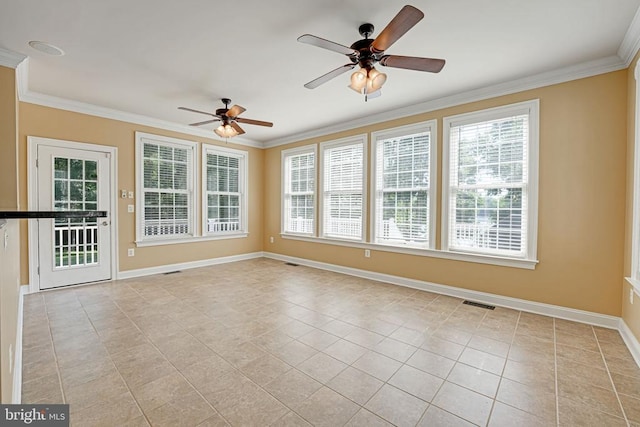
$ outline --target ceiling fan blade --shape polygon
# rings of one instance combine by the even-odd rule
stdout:
[[[333,51],[339,53],[347,55],[357,55],[358,51],[346,46],[309,34],[305,34],[299,37],[298,37],[297,41]]]
[[[254,125],[270,127],[273,127],[273,123],[269,122],[250,119],[242,118],[237,118],[234,120],[240,123]]]
[[[352,63],[350,64],[346,64],[331,71],[305,84],[304,87],[309,89],[313,89],[344,73],[354,68],[357,65]]]
[[[183,107],[178,107],[178,109],[187,111],[199,113],[208,115],[216,117],[216,115],[212,113],[208,112],[201,111],[189,108]]]
[[[234,121],[229,122],[230,126],[234,128],[238,133],[238,135],[244,134],[246,132]]]
[[[190,126],[198,126],[213,123],[219,121],[219,119],[212,119],[214,120],[210,120],[194,123],[188,125]]]
[[[376,38],[371,45],[372,52],[376,53],[380,53],[386,50],[424,17],[424,15],[421,11],[414,7],[406,4],[400,11]]]
[[[235,118],[236,117],[243,113],[246,109],[238,105],[234,105],[232,108],[227,111],[226,115],[229,117]]]
[[[441,71],[445,64],[445,60],[441,59],[415,57],[391,55],[386,55],[381,58],[379,62],[381,65],[390,67],[437,73]]]

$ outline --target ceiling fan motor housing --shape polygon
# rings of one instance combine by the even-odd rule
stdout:
[[[380,59],[372,52],[370,47],[374,40],[366,38],[357,41],[353,43],[350,47],[355,50],[358,51],[358,55],[350,56],[352,62],[357,63],[363,68],[369,69],[373,67],[374,63]]]

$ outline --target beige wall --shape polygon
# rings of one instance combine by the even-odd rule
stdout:
[[[626,125],[627,103],[627,71],[623,70],[602,75],[431,112],[267,150],[265,160],[265,201],[264,250],[324,262],[496,294],[617,316],[621,316],[621,292],[620,281],[623,268],[625,204],[625,164],[627,145]],[[528,100],[540,98],[540,162],[538,258],[540,262],[533,271],[529,270],[377,251],[372,251],[371,258],[364,258],[362,249],[290,240],[280,238],[280,166],[282,149],[348,136],[430,119],[438,119],[438,148],[440,169],[442,150],[442,117]],[[269,236],[276,236],[275,243],[269,244]],[[438,187],[438,205],[441,191]]]
[[[25,103],[20,103],[19,120],[19,156],[20,164],[26,166],[20,170],[20,201],[23,206],[27,206],[27,136],[35,136],[117,147],[118,151],[118,189],[135,190],[135,131],[221,145],[226,143],[211,139],[196,137],[139,125]],[[118,219],[118,248],[120,271],[125,271],[162,265],[187,262],[254,252],[262,250],[262,208],[263,202],[262,181],[264,154],[263,150],[229,143],[228,146],[248,151],[249,155],[249,195],[249,234],[247,238],[136,248],[135,243],[135,214],[127,212],[127,205],[136,203],[131,199],[117,199]],[[21,230],[22,242],[21,248],[23,261],[21,271],[22,283],[28,283],[28,249],[26,224]],[[127,257],[127,248],[135,248],[135,257]]]
[[[16,139],[17,133],[17,105],[15,69],[0,66],[0,146],[1,150],[0,161],[0,209],[14,209],[18,208],[17,155]]]
[[[627,277],[631,276],[631,267],[632,245],[631,240],[632,236],[633,216],[633,191],[635,144],[635,129],[636,83],[634,75],[634,71],[640,57],[639,53],[632,62],[628,70],[627,81],[627,154],[626,164],[627,168],[626,185],[626,210],[625,233],[624,276]],[[640,340],[640,298],[636,294],[632,305],[629,298],[632,287],[624,278],[622,281],[622,317],[637,339]]]
[[[13,369],[10,369],[10,359],[15,360],[16,339],[19,295],[19,267],[20,262],[18,225],[19,221],[11,220],[4,227],[0,227],[0,402],[5,403],[11,403],[13,383]],[[16,80],[15,70],[0,66],[0,210],[14,210],[18,208],[17,185],[17,128],[18,106],[16,94]],[[8,245],[5,250],[5,233],[7,237]]]

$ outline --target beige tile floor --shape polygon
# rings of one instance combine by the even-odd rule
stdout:
[[[535,426],[640,426],[640,371],[616,331],[500,308],[493,311],[465,305],[458,299],[266,259],[260,259],[181,272],[29,295],[25,301],[23,376],[23,403],[69,403],[73,426],[217,426],[228,425],[247,426],[387,426]]]

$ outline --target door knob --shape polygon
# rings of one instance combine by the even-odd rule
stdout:
[[[100,224],[103,226],[108,226],[109,224],[109,222],[108,221],[104,221]]]

